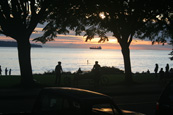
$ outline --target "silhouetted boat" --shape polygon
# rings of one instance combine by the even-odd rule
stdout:
[[[100,46],[94,46],[90,47],[90,49],[102,49],[102,47]]]

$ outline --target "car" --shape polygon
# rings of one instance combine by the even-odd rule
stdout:
[[[33,109],[32,113],[37,114],[52,115],[56,114],[65,115],[75,114],[73,115],[121,115],[125,114],[136,115],[144,115],[141,113],[137,113],[130,111],[118,109],[120,108],[115,104],[113,100],[110,96],[100,93],[88,90],[76,88],[64,87],[48,87],[50,88],[45,88],[41,91],[35,104]]]
[[[107,95],[101,93],[83,89],[67,87],[46,87],[48,88],[43,88],[40,92],[34,104],[33,109],[31,112],[8,113],[0,113],[0,115],[21,115],[19,114],[26,115],[122,115],[126,114],[131,115],[144,115],[144,114],[126,110],[122,110],[116,105],[111,97]]]
[[[162,93],[161,94],[156,104],[156,115],[173,115],[173,80],[171,80],[166,86]]]

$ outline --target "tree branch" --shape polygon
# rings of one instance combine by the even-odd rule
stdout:
[[[0,5],[1,5],[1,10],[3,15],[4,14],[4,16],[3,16],[4,18],[9,19],[10,18],[10,7],[9,8],[8,1],[7,0],[3,0],[0,2]],[[5,16],[5,17],[4,16]]]
[[[43,2],[42,0],[41,7],[41,8],[39,12],[38,13],[37,15],[34,9],[35,5],[34,7],[33,1],[31,6],[32,8],[31,7],[32,11],[31,13],[33,14],[33,13],[35,14],[30,16],[32,16],[30,22],[29,27],[27,29],[28,35],[30,35],[37,25],[43,14],[46,10],[48,7],[50,3],[50,1],[48,0],[44,0]]]
[[[5,19],[2,12],[1,11],[0,9],[0,25],[3,26],[4,24]]]
[[[35,6],[35,0],[33,0],[29,2],[32,2],[30,3],[31,5],[31,15],[32,17],[30,18],[35,17],[36,13]]]
[[[133,35],[135,34],[131,34],[128,42],[128,45],[129,47],[133,39]]]
[[[25,27],[26,27],[27,17],[29,11],[27,9],[27,2],[23,2],[23,0],[20,0],[21,6],[22,12],[23,10],[23,14],[21,18],[21,19]]]

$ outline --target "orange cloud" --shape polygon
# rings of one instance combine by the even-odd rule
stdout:
[[[131,44],[132,45],[152,45],[152,42],[150,41],[138,40],[133,40]]]
[[[10,37],[2,36],[0,36],[0,40],[11,41],[15,40],[14,39]]]
[[[98,42],[100,38],[97,37],[91,40],[92,41],[85,42],[85,37],[81,36],[71,35],[57,35],[57,38],[54,39],[54,41],[48,42],[42,46],[56,47],[60,47],[58,46],[65,47],[82,48],[89,48],[91,46],[102,46],[103,49],[122,49],[117,41],[117,39],[113,37],[109,37],[109,41],[105,41],[104,43],[98,43]],[[151,45],[151,41],[139,40],[133,40],[130,46],[130,49],[148,49],[165,50],[169,50],[171,49],[171,45],[167,45],[167,43],[165,46],[159,45]],[[9,37],[4,36],[0,36],[0,40],[9,41],[13,41],[15,40]],[[36,28],[36,30],[40,31],[43,29],[41,28]],[[31,35],[31,43],[36,43],[32,41],[33,37]],[[33,33],[33,35],[38,34],[39,32],[37,33]],[[42,44],[38,42],[36,42],[39,44]]]

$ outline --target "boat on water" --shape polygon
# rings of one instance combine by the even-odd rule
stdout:
[[[100,46],[91,46],[90,49],[102,49],[102,47]]]

